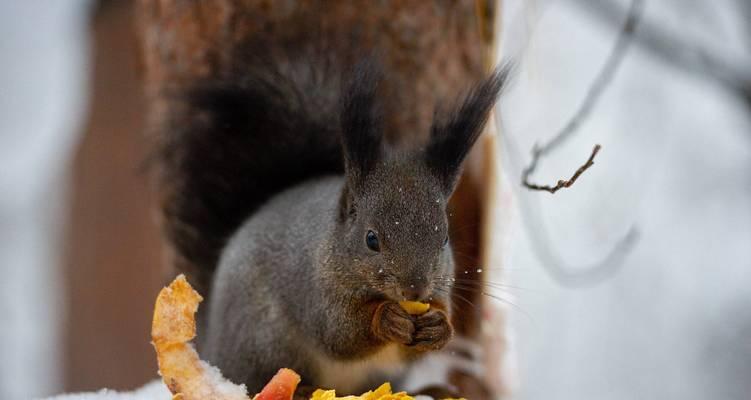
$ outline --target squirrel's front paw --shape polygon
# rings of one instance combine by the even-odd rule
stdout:
[[[399,304],[392,302],[384,302],[377,307],[373,320],[372,329],[375,336],[382,340],[389,342],[394,342],[407,345],[413,343],[413,336],[415,332],[415,324],[412,318]]]
[[[415,331],[413,336],[413,340],[410,344],[411,347],[419,351],[437,350],[443,348],[451,338],[453,334],[453,328],[450,323],[447,315],[444,311],[437,309],[431,309],[430,311],[417,317],[415,321]]]

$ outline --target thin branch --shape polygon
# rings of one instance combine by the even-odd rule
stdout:
[[[614,275],[624,263],[626,256],[630,253],[638,239],[639,234],[635,224],[631,225],[626,232],[601,259],[587,265],[570,265],[555,249],[555,245],[540,215],[539,197],[531,196],[525,201],[519,202],[523,216],[522,220],[526,226],[534,252],[543,266],[558,283],[567,287],[586,287],[594,285]],[[631,7],[615,44],[604,66],[590,88],[581,106],[561,131],[544,146],[535,146],[532,153],[532,160],[529,165],[522,173],[522,182],[527,186],[529,177],[535,170],[541,157],[555,149],[574,134],[588,115],[606,86],[611,80],[624,55],[635,29],[641,18],[643,0],[632,0]],[[521,165],[512,137],[506,135],[506,147],[511,164]],[[596,145],[589,159],[569,180],[568,186],[572,185],[581,174],[593,164],[594,159],[600,147]],[[502,119],[496,114],[496,123],[502,125]],[[500,131],[505,131],[502,126]]]
[[[661,24],[645,21],[640,22],[639,32],[634,37],[634,45],[643,50],[665,63],[703,79],[709,78],[718,82],[730,90],[738,94],[751,106],[751,58],[747,55],[730,55],[685,39],[679,32],[672,32]],[[610,25],[614,24],[623,13],[622,8],[615,1],[609,0],[592,1],[588,0],[574,0],[573,4],[583,11],[593,16],[596,21]],[[747,2],[741,1],[740,12],[746,15],[751,15],[748,10]]]
[[[594,262],[585,264],[571,263],[556,250],[557,242],[551,237],[548,227],[541,216],[540,196],[528,195],[519,204],[523,223],[533,249],[533,253],[543,267],[557,283],[564,287],[575,288],[590,287],[608,279],[617,273],[624,264],[627,255],[630,254],[639,239],[639,232],[635,223],[628,228],[623,236],[618,239],[609,251]],[[505,135],[503,148],[506,153],[512,172],[516,172],[521,164],[521,153],[512,136]],[[503,125],[503,119],[496,113],[496,122],[501,132],[510,132]]]
[[[635,28],[641,17],[643,6],[643,0],[632,0],[628,15],[619,34],[615,44],[607,60],[589,89],[581,105],[565,126],[552,139],[542,146],[535,146],[532,151],[532,160],[522,174],[522,185],[530,190],[546,191],[554,193],[561,188],[571,186],[579,175],[591,166],[592,162],[600,147],[596,145],[589,160],[569,181],[559,181],[555,187],[530,183],[530,177],[538,166],[540,159],[559,147],[574,135],[589,116],[594,106],[599,99],[604,90],[612,80],[626,53],[628,47],[632,40]]]
[[[566,180],[559,180],[555,186],[533,184],[528,182],[529,169],[525,170],[525,174],[523,180],[523,185],[531,190],[546,191],[553,194],[562,188],[567,188],[573,185],[580,175],[594,164],[594,159],[601,147],[598,143],[593,149],[591,154],[587,161],[576,171],[570,179]]]

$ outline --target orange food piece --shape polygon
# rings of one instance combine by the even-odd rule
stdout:
[[[164,382],[173,395],[175,400],[248,400],[244,386],[236,385],[223,378],[217,369],[202,361],[189,341],[195,337],[195,320],[194,315],[202,298],[189,284],[183,275],[180,275],[167,287],[160,292],[156,301],[152,323],[152,342],[156,350],[160,373]]]
[[[282,368],[276,374],[267,384],[260,393],[255,396],[253,400],[291,400],[298,385],[301,379],[297,373],[290,369]]]
[[[160,373],[164,382],[173,395],[173,400],[250,400],[243,385],[237,385],[223,378],[219,370],[201,360],[190,342],[196,336],[195,313],[203,297],[194,291],[183,275],[179,275],[171,284],[159,293],[155,306],[152,324],[152,342],[156,350]],[[297,373],[290,369],[282,368],[277,373],[253,400],[291,400],[301,379]],[[316,390],[311,397],[312,400],[414,400],[405,392],[392,393],[390,383],[385,383],[378,388],[358,396],[337,397],[334,390]],[[405,301],[399,303],[409,313],[414,315],[426,312],[431,305],[425,303]]]
[[[410,315],[420,315],[425,313],[430,309],[430,304],[426,303],[411,301],[399,301],[399,305]]]

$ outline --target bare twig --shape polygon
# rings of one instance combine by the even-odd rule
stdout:
[[[618,272],[638,240],[639,234],[636,224],[632,224],[607,252],[594,262],[585,264],[571,263],[568,258],[561,255],[556,249],[558,241],[553,239],[540,212],[540,197],[529,194],[519,204],[522,220],[525,227],[525,231],[529,236],[534,255],[554,280],[562,286],[572,288],[590,287],[608,279]],[[504,149],[512,169],[515,173],[521,163],[520,152],[512,136],[506,134],[504,141]],[[508,134],[509,130],[504,128],[502,119],[496,113],[496,122],[499,126],[499,130]]]
[[[567,188],[573,185],[580,175],[594,164],[594,159],[601,147],[598,143],[593,149],[591,154],[587,161],[576,171],[570,179],[566,180],[559,180],[555,186],[533,184],[528,182],[528,176],[532,169],[526,169],[524,174],[523,183],[524,186],[532,190],[547,191],[553,194],[562,188]]]
[[[543,266],[558,283],[567,287],[582,287],[594,285],[610,277],[619,270],[638,239],[639,234],[635,224],[631,225],[626,232],[601,259],[587,265],[572,265],[555,250],[556,247],[540,215],[539,196],[530,196],[520,203],[521,211],[535,254]],[[611,80],[624,55],[641,15],[643,0],[632,0],[631,7],[615,44],[604,66],[590,88],[583,102],[575,114],[561,131],[544,146],[535,146],[532,152],[532,159],[528,167],[522,171],[522,181],[525,187],[532,184],[527,180],[535,170],[541,157],[555,149],[574,134],[588,115],[606,86]],[[563,187],[571,186],[582,173],[591,166],[600,147],[596,145],[589,159],[568,181],[563,181]],[[506,141],[509,158],[513,164],[520,165],[518,154],[512,138],[507,134]],[[531,189],[551,191],[540,185],[535,185],[541,189]],[[502,124],[502,120],[496,115],[498,124]]]
[[[628,47],[632,40],[635,27],[641,17],[643,5],[643,0],[632,0],[629,12],[609,57],[590,87],[580,107],[563,128],[552,139],[542,146],[535,146],[532,151],[532,160],[522,174],[522,185],[530,190],[546,191],[553,193],[563,187],[570,187],[579,175],[591,166],[593,159],[599,150],[599,145],[595,146],[589,161],[568,181],[559,181],[555,187],[530,183],[529,178],[538,166],[540,158],[555,150],[576,133],[582,124],[589,116],[593,107],[596,103],[605,89],[611,81],[622,61]]]

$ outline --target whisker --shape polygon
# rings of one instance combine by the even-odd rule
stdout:
[[[478,309],[477,305],[462,295],[455,291],[459,290],[472,293],[477,293],[497,301],[507,304],[526,317],[530,322],[534,323],[534,319],[518,305],[511,301],[498,295],[487,292],[475,287],[467,287],[460,284],[458,285],[455,284],[451,286],[451,290],[447,290],[447,286],[437,286],[433,289],[440,292],[447,293],[452,297],[463,301],[471,306],[475,309]]]
[[[454,299],[458,299],[463,301],[472,307],[472,308],[477,309],[477,306],[473,303],[467,299],[460,295],[450,290],[446,290],[445,288],[435,288],[434,290],[447,294],[450,298]],[[452,301],[454,307],[459,307],[459,305]]]
[[[486,292],[480,291],[480,294],[496,300],[509,305],[513,307],[516,310],[524,315],[531,320],[531,319],[530,315],[517,305],[509,300],[501,297],[497,295],[491,294]]]
[[[523,267],[519,266],[515,267],[507,266],[490,266],[473,265],[469,266],[456,268],[456,272],[462,272],[473,273],[477,271],[478,269],[482,272],[493,271],[500,271],[504,272],[511,271],[523,271],[528,272],[533,270],[529,267]]]
[[[452,291],[450,295],[453,297],[455,297],[465,302],[471,306],[475,309],[476,309],[479,307],[465,297],[459,294],[454,291]]]
[[[454,288],[463,289],[461,290],[476,292],[484,294],[487,293],[483,290],[490,288],[491,289],[503,290],[503,288],[493,287],[485,287],[478,285],[473,286],[466,283],[456,283],[452,285]],[[511,293],[507,293],[511,295],[513,294]]]
[[[451,302],[452,307],[454,307],[458,310],[464,309],[465,305],[463,304],[458,304],[456,301],[460,299],[457,297],[449,290],[438,288],[434,289],[439,292],[444,293],[448,296]],[[476,306],[470,302],[468,302],[469,305],[474,308]],[[466,300],[462,300],[466,302],[468,301]]]
[[[467,292],[476,293],[493,299],[498,301],[509,305],[529,319],[531,322],[532,320],[531,316],[520,307],[516,304],[509,300],[498,295],[481,290],[480,288],[464,286],[460,284],[454,284],[453,287],[455,289]],[[454,291],[453,290],[452,294],[458,296],[471,304],[476,308],[476,305]]]
[[[453,282],[461,283],[467,285],[483,286],[501,290],[510,289],[514,289],[526,291],[534,292],[534,290],[529,288],[519,287],[521,286],[510,285],[503,283],[496,282],[482,281],[467,279],[457,279]]]

